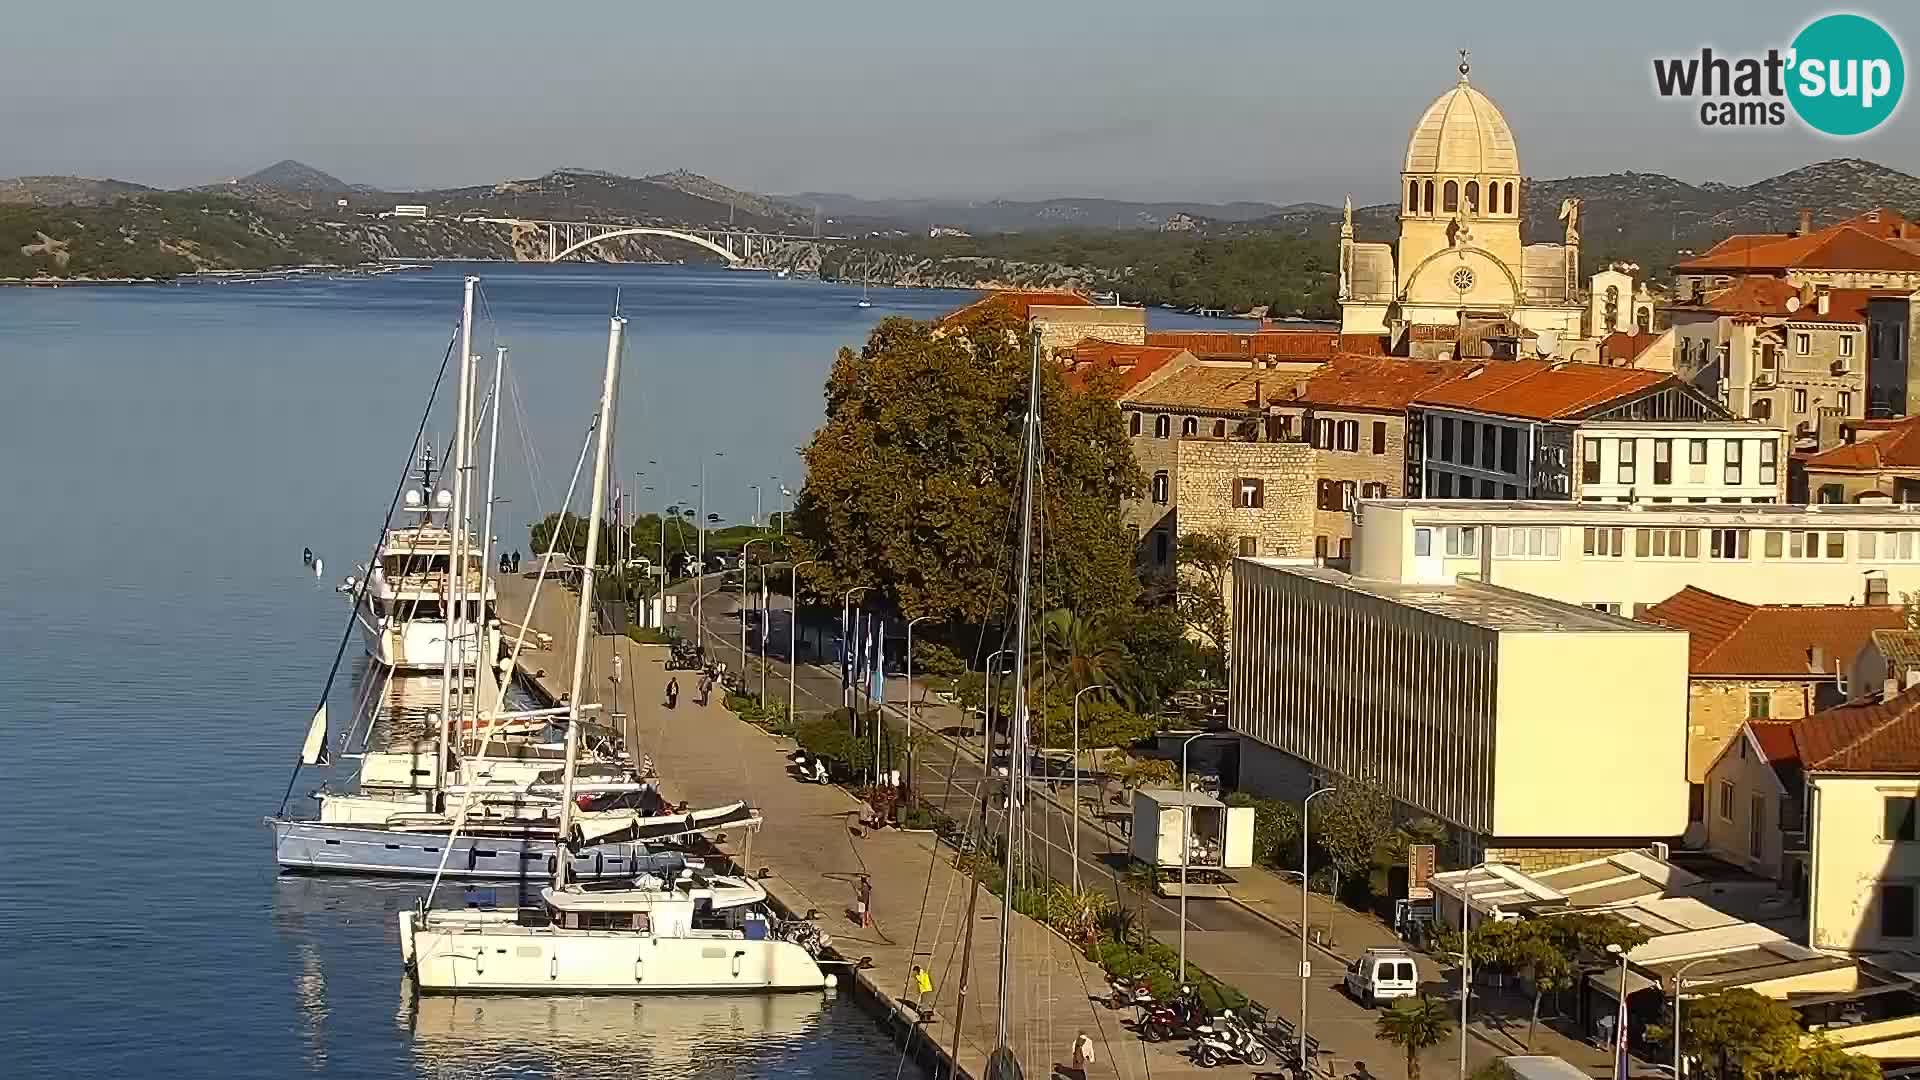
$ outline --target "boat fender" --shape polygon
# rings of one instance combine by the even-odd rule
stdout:
[[[822,981],[824,989],[834,989],[837,985],[837,978],[835,974],[829,973],[824,973]]]

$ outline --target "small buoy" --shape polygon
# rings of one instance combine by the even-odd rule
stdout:
[[[317,557],[312,560],[313,573],[316,579],[322,577],[323,573],[323,561]]]
[[[314,561],[314,554],[311,547],[303,548],[303,562],[310,566]]]

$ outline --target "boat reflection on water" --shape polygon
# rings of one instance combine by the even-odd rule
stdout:
[[[767,1075],[753,1065],[779,1061],[792,1055],[800,1044],[816,1038],[830,994],[792,994],[671,996],[597,995],[526,996],[490,995],[408,995],[401,1008],[402,1023],[410,1030],[413,1054],[424,1075],[460,1075],[456,1070],[548,1063],[568,1077],[601,1075],[667,1077]]]

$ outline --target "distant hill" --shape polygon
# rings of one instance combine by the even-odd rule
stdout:
[[[934,199],[865,199],[843,194],[811,192],[780,197],[783,201],[810,209],[816,207],[835,222],[830,231],[837,233],[894,230],[921,232],[937,226],[981,233],[1070,228],[1103,230],[1160,229],[1180,217],[1239,223],[1281,213],[1286,208],[1266,203],[1137,202],[1094,198],[1059,198],[1036,201],[993,200],[974,202]]]
[[[112,179],[96,179],[71,176],[22,176],[0,179],[0,204],[57,205],[94,206],[131,195],[152,192],[157,190],[140,184]]]
[[[590,170],[563,168],[537,178],[468,187],[394,194],[395,201],[426,204],[435,214],[592,220],[613,219],[651,224],[723,226],[731,222],[738,227],[767,231],[811,230],[811,221],[802,213],[761,196],[738,192],[693,173],[679,172],[643,179]]]
[[[341,193],[357,191],[371,192],[377,189],[351,185],[330,174],[295,160],[286,159],[234,181],[235,186],[257,188],[265,188],[292,193]]]

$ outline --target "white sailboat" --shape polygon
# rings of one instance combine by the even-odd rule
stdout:
[[[872,304],[868,295],[870,284],[870,258],[863,260],[863,283],[862,294],[855,307],[861,309],[871,308]]]
[[[662,992],[817,989],[835,984],[805,946],[785,938],[767,909],[765,889],[749,878],[712,874],[692,861],[672,874],[644,873],[627,884],[578,882],[568,859],[555,859],[552,885],[542,890],[538,907],[495,910],[435,910],[426,906],[399,914],[400,956],[422,991]],[[586,643],[592,639],[591,605],[602,515],[592,512],[589,522],[570,695],[576,718],[568,726],[561,792],[559,832],[570,844],[576,833],[575,791],[581,724],[577,709],[585,689]],[[605,505],[611,424],[625,321],[611,319],[605,378],[600,406],[590,507]]]

